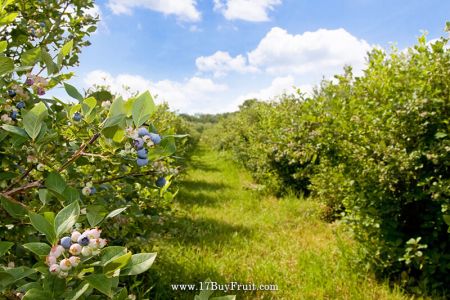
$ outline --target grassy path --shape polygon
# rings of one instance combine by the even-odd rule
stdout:
[[[254,292],[238,291],[229,292],[236,295],[238,299],[403,299],[400,293],[390,292],[386,286],[377,284],[371,277],[355,274],[348,265],[339,247],[351,257],[351,243],[337,225],[329,224],[320,221],[317,216],[317,206],[314,202],[289,198],[280,199],[262,196],[247,188],[252,182],[250,175],[230,161],[227,157],[212,150],[202,143],[196,151],[191,163],[191,167],[181,185],[176,205],[178,213],[156,230],[155,239],[150,242],[153,251],[158,251],[158,257],[153,267],[150,280],[155,284],[151,292],[152,299],[193,299],[195,292],[179,291],[172,291],[171,284],[184,283],[197,283],[208,278],[219,283],[226,283],[234,281],[241,283],[274,284],[278,285],[278,291],[258,291]],[[226,294],[223,292],[217,292],[213,296]]]

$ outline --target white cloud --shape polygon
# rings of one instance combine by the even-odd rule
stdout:
[[[223,14],[226,19],[231,20],[238,19],[247,21],[252,22],[260,22],[269,21],[268,12],[269,10],[273,10],[275,6],[281,4],[281,0],[214,0],[214,10],[219,11]]]
[[[341,72],[343,65],[352,65],[355,70],[363,69],[365,62],[365,58],[371,47],[366,41],[355,37],[343,29],[330,30],[324,29],[320,29],[314,32],[307,32],[297,35],[290,34],[282,28],[274,27],[267,34],[260,42],[256,49],[247,54],[250,65],[263,69],[272,74],[290,74],[329,75]]]
[[[163,80],[155,82],[150,81],[139,75],[121,74],[114,76],[107,72],[100,70],[96,70],[87,74],[84,81],[88,88],[95,84],[102,85],[106,85],[110,86],[113,92],[123,95],[125,98],[138,91],[141,92],[148,90],[154,95],[158,95],[157,101],[161,102],[164,101],[168,103],[171,109],[180,110],[184,112],[192,112],[205,111],[209,109],[209,113],[221,106],[217,101],[217,94],[225,91],[229,88],[223,84],[219,84],[207,78],[193,77],[182,82],[167,80]]]
[[[325,77],[340,73],[344,65],[351,65],[357,75],[364,67],[367,53],[373,47],[364,40],[355,37],[342,28],[333,30],[323,29],[296,35],[290,34],[282,28],[273,27],[259,43],[257,47],[245,55],[240,54],[235,57],[231,57],[228,52],[218,51],[210,56],[201,56],[196,59],[197,69],[202,72],[211,72],[216,76],[221,76],[231,72],[247,73],[261,71],[271,75],[278,76],[296,75],[298,77],[302,76],[310,82],[315,82]]]
[[[246,100],[251,99],[267,100],[271,100],[280,95],[284,93],[294,92],[295,80],[293,76],[287,76],[285,77],[277,77],[271,82],[270,86],[267,87],[255,92],[248,93],[238,97],[238,102],[241,103]]]
[[[180,20],[187,21],[200,21],[201,17],[201,13],[197,10],[196,5],[196,0],[109,0],[107,5],[111,9],[114,14],[132,14],[133,9],[137,8],[141,8],[148,9],[155,11],[160,12],[166,15],[176,15]]]
[[[204,72],[213,72],[215,77],[219,77],[227,74],[228,72],[233,71],[241,73],[246,73],[255,72],[259,70],[255,67],[248,65],[247,59],[243,55],[239,55],[233,58],[228,52],[218,51],[210,56],[201,56],[196,59],[196,65],[199,71]]]

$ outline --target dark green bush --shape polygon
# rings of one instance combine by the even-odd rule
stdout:
[[[366,260],[379,275],[391,278],[407,286],[420,286],[422,290],[444,290],[450,286],[450,243],[448,230],[450,199],[450,54],[446,38],[430,44],[422,37],[417,45],[406,51],[393,50],[389,55],[380,50],[373,50],[369,55],[367,68],[362,76],[356,78],[349,67],[332,81],[323,81],[310,98],[301,95],[283,96],[276,102],[247,101],[239,112],[223,120],[216,128],[217,145],[232,150],[236,158],[252,171],[256,179],[267,185],[268,190],[278,193],[287,190],[293,190],[299,194],[310,193],[325,204],[324,217],[330,221],[342,215],[352,229],[366,256]]]

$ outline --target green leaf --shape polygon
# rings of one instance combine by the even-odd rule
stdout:
[[[447,133],[443,132],[438,132],[435,134],[435,138],[437,139],[441,139],[447,137]]]
[[[61,53],[63,57],[67,56],[71,51],[73,47],[73,40],[68,41],[65,45],[64,43],[64,45],[61,49],[60,53]]]
[[[118,257],[113,260],[106,265],[105,266],[103,271],[105,275],[109,276],[113,276],[113,275],[117,270],[121,269],[128,264],[132,256],[132,252],[129,252],[124,255]]]
[[[1,127],[2,129],[6,131],[23,137],[28,138],[28,136],[27,132],[23,129],[19,127],[14,126],[6,124],[3,124]]]
[[[100,262],[101,266],[105,266],[112,261],[117,258],[127,253],[127,249],[126,247],[118,246],[110,246],[108,247],[103,249],[101,253]]]
[[[48,114],[47,109],[44,103],[40,102],[38,102],[23,118],[23,122],[25,130],[28,134],[33,140],[38,136],[41,130],[43,124],[43,120],[47,117]]]
[[[127,209],[129,207],[124,207],[122,208],[121,208],[114,210],[107,215],[105,219],[112,218],[118,215]]]
[[[128,293],[126,288],[122,288],[118,294],[117,292],[116,296],[115,294],[113,300],[124,300],[128,299]]]
[[[176,146],[174,137],[168,136],[170,137],[164,137],[161,141],[160,146],[162,149],[162,155],[169,156],[175,153],[176,151]],[[158,154],[158,151],[157,152]]]
[[[39,198],[41,202],[42,202],[44,206],[45,205],[49,199],[49,194],[47,189],[41,189],[37,192],[39,193]]]
[[[34,213],[30,213],[29,216],[32,226],[37,230],[45,235],[48,241],[53,245],[56,241],[55,229],[51,223],[43,216],[39,214]]]
[[[126,116],[125,114],[119,114],[121,115],[117,115],[110,117],[108,117],[105,122],[103,128],[107,128],[115,126],[121,124],[125,120]]]
[[[14,71],[14,63],[12,59],[5,57],[0,57],[0,76],[4,76],[2,75],[8,74]]]
[[[0,271],[0,291],[5,287],[6,287],[13,282],[14,282],[15,279],[14,278],[12,275],[6,272],[2,271]]]
[[[28,210],[24,207],[21,205],[17,203],[15,203],[0,195],[0,200],[3,207],[8,213],[10,215],[14,218],[20,219],[24,219],[27,215],[28,214]]]
[[[0,26],[2,26],[11,23],[15,20],[18,15],[18,12],[13,12],[8,14],[7,14],[0,17]]]
[[[73,47],[73,40],[70,40],[63,46],[58,54],[57,59],[57,65],[59,69],[62,67],[62,64],[64,57],[68,55],[72,49]]]
[[[9,269],[4,270],[4,272],[9,274],[10,276],[11,274],[12,280],[11,278],[6,282],[1,283],[4,285],[8,285],[13,283],[21,279],[29,276],[37,272],[36,271],[36,270],[26,267],[22,266],[20,267]]]
[[[72,203],[72,202],[80,200],[80,195],[78,190],[69,186],[67,186],[64,190],[63,194],[62,195],[65,200],[65,203],[68,204]]]
[[[153,99],[149,92],[147,91],[139,96],[135,101],[133,105],[132,111],[132,115],[133,121],[136,127],[140,126],[150,118],[151,114],[155,112],[156,111],[156,107],[154,103]]]
[[[58,70],[58,69],[51,56],[44,48],[41,48],[41,60],[45,63],[47,70],[48,75],[51,75],[57,72]]]
[[[44,243],[35,242],[33,243],[29,243],[23,244],[23,247],[30,251],[39,256],[47,256],[49,253],[51,249],[51,248],[48,244]]]
[[[100,223],[104,218],[107,212],[105,207],[98,205],[91,205],[87,207],[86,212],[87,210],[87,216],[86,214],[89,223],[91,227],[94,227]]]
[[[5,41],[0,41],[0,53],[3,53],[7,48],[8,43]]]
[[[108,117],[112,117],[120,115],[126,115],[125,101],[121,98],[123,97],[119,97],[115,99],[111,105],[108,115]]]
[[[0,257],[4,255],[14,244],[15,243],[3,241],[0,241]]]
[[[82,101],[84,98],[78,91],[75,87],[67,83],[64,83],[64,87],[68,95],[75,99]]]
[[[445,222],[449,227],[450,225],[450,215],[444,215],[443,218]]]
[[[90,287],[89,283],[86,283],[82,284],[76,289],[68,293],[64,298],[64,299],[69,300],[76,300],[80,298],[89,288]]]
[[[23,300],[47,300],[52,299],[52,295],[48,292],[41,289],[31,288],[33,289],[28,290],[27,292],[22,299]]]
[[[64,208],[57,214],[55,218],[54,227],[56,230],[56,237],[58,238],[63,234],[69,231],[73,227],[77,220],[79,216],[80,212],[80,208],[78,202],[79,201],[75,201],[70,204]]]
[[[113,296],[112,289],[112,284],[113,279],[109,278],[102,274],[94,274],[87,276],[84,278],[89,284],[91,286],[102,293],[108,296],[108,297],[112,297]]]
[[[21,61],[23,66],[32,66],[36,64],[41,58],[41,48],[37,47],[38,48],[33,48],[26,51],[21,55]]]
[[[95,107],[97,103],[96,99],[92,97],[88,97],[90,98],[86,98],[82,103],[82,112],[85,117],[89,116],[91,114]]]
[[[128,276],[141,274],[149,269],[153,263],[155,259],[157,254],[155,253],[141,253],[137,254],[133,254],[129,263],[122,271],[120,275],[128,275]]]
[[[46,187],[51,190],[59,194],[63,194],[63,193],[67,186],[66,183],[62,177],[59,173],[51,172],[47,177],[45,183]]]

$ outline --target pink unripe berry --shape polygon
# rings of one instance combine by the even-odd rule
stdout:
[[[46,255],[46,264],[50,266],[54,265],[54,263],[55,265],[57,260],[56,257],[52,255],[48,255],[47,257]]]
[[[89,239],[98,239],[100,236],[101,232],[102,231],[97,228],[92,229],[88,230],[87,230],[83,233],[89,237]]]
[[[72,266],[70,260],[68,259],[65,259],[61,260],[60,264],[60,268],[62,271],[66,271],[70,270]]]
[[[52,264],[49,268],[50,273],[54,274],[58,274],[60,271],[60,266],[57,264]]]
[[[72,244],[69,250],[70,254],[75,255],[79,255],[81,253],[82,249],[81,245],[77,244]]]
[[[56,258],[57,258],[63,254],[64,252],[64,248],[60,245],[56,245],[58,246],[54,246],[51,248],[50,255],[55,257]]]
[[[71,235],[71,238],[72,242],[76,243],[81,234],[81,233],[77,231],[73,231]]]
[[[92,249],[90,247],[86,246],[87,247],[83,247],[81,251],[81,254],[84,256],[91,256],[92,254]]]
[[[99,242],[100,248],[104,248],[107,244],[107,240],[105,239],[99,239]]]
[[[70,262],[73,267],[77,267],[80,262],[81,259],[77,256],[71,256],[69,259]]]

